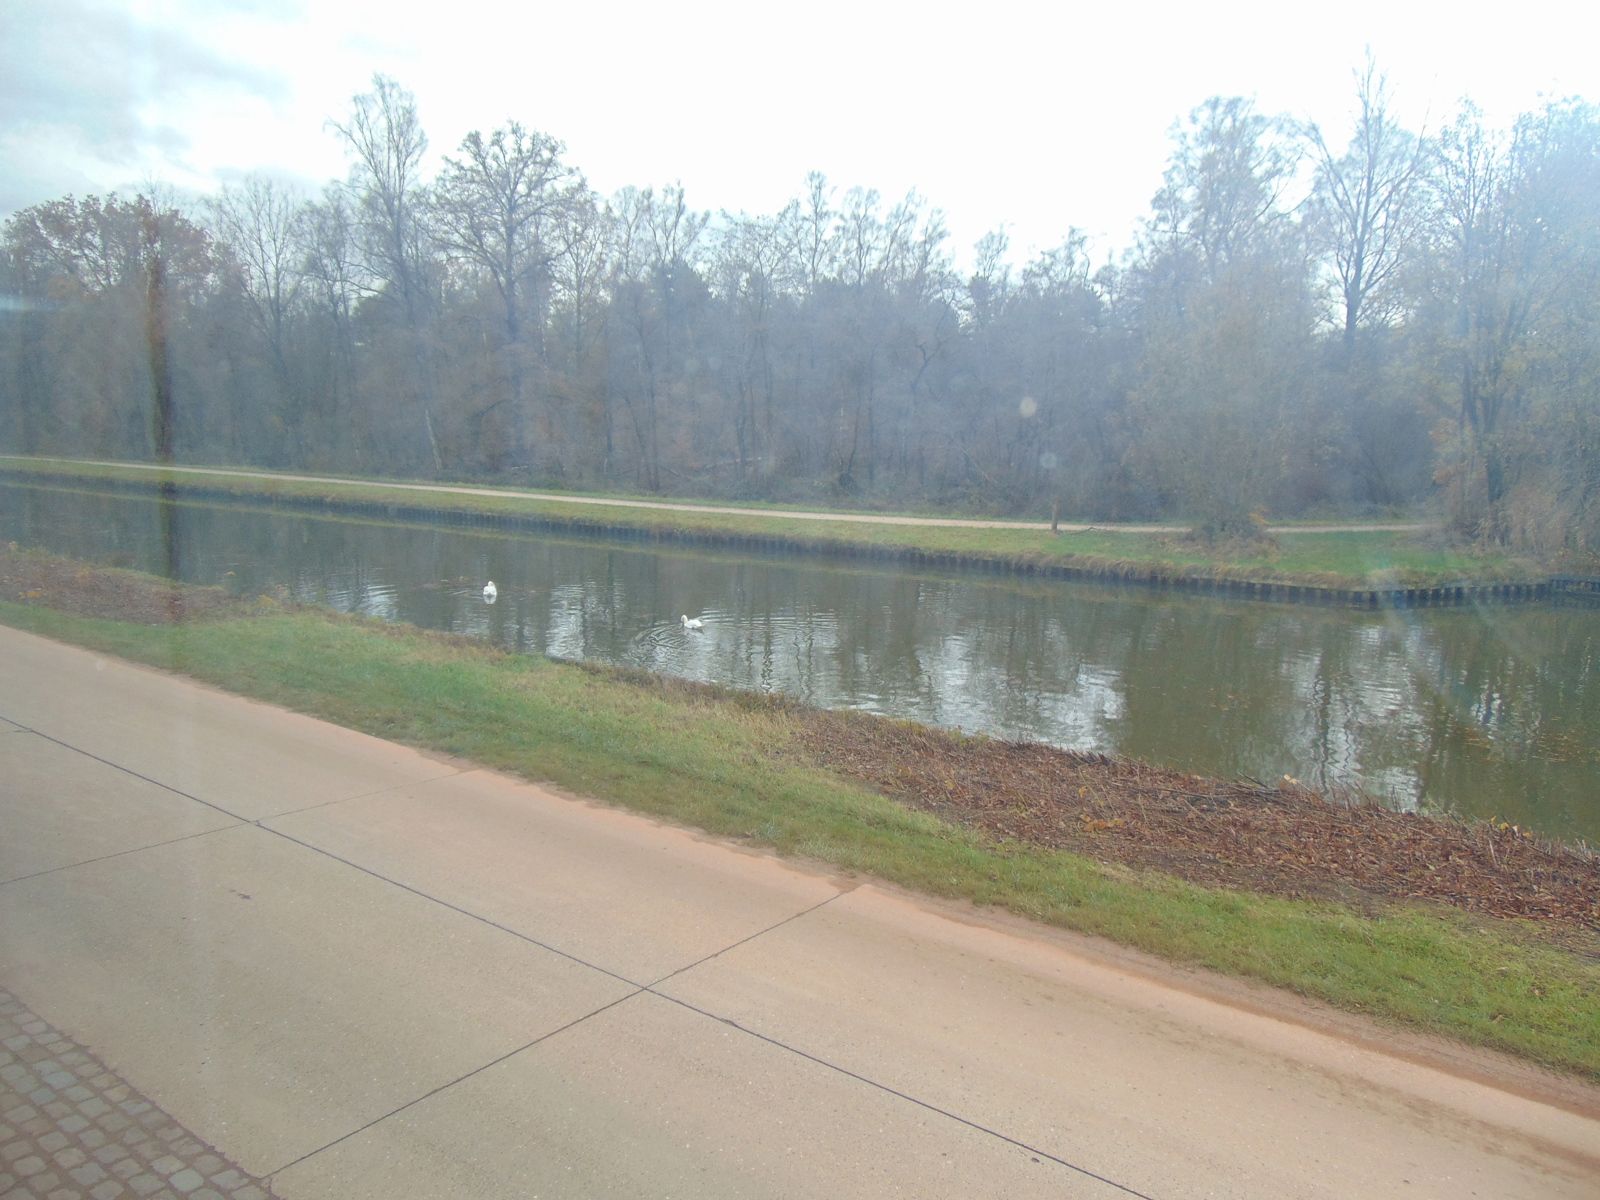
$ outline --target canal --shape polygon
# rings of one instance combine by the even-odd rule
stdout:
[[[183,578],[476,637],[527,653],[619,664],[979,732],[1137,758],[1197,773],[1362,788],[1398,807],[1503,819],[1558,836],[1600,841],[1600,609],[1549,605],[1376,612],[1260,603],[1084,584],[887,570],[806,557],[749,557],[568,538],[372,522],[183,503],[174,506],[178,571]],[[167,563],[157,500],[0,485],[0,540],[159,573]],[[703,631],[684,630],[681,614],[702,618]],[[497,603],[482,600],[487,579],[497,582]]]

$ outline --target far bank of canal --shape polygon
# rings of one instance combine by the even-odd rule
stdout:
[[[1006,736],[1135,757],[1209,775],[1275,779],[1286,772],[1314,785],[1359,785],[1396,803],[1500,818],[1560,836],[1600,840],[1600,672],[1600,610],[1543,604],[1379,611],[1266,604],[1008,576],[988,577],[877,565],[347,519],[186,503],[175,505],[179,575],[248,592],[280,589],[297,599],[485,638],[523,651],[615,663]],[[157,572],[164,568],[160,506],[152,498],[0,486],[0,539]],[[704,617],[704,632],[683,631],[681,613]],[[480,588],[493,577],[499,603],[484,605]]]
[[[566,536],[591,536],[737,552],[825,554],[850,561],[917,569],[972,570],[1037,578],[1089,580],[1270,600],[1372,608],[1449,606],[1471,603],[1536,600],[1582,592],[1595,580],[1553,579],[1534,563],[1478,548],[1452,546],[1413,522],[1268,527],[1271,536],[1257,543],[1215,545],[1185,537],[1180,526],[1062,524],[1059,535],[1046,522],[736,507],[574,493],[550,494],[463,484],[330,478],[236,468],[82,461],[0,455],[0,481],[272,509]]]

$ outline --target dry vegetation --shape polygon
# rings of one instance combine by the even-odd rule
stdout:
[[[1134,762],[1040,745],[978,738],[855,714],[819,713],[804,723],[803,743],[818,762],[918,808],[999,838],[1087,855],[1100,861],[1157,869],[1200,884],[1366,905],[1394,899],[1440,902],[1485,915],[1550,920],[1600,931],[1600,856],[1587,849],[1547,842],[1506,824],[1468,823],[1390,810],[1360,797],[1331,797],[1286,778],[1272,787],[1253,781],[1221,782]]]
[[[227,618],[258,610],[258,605],[216,588],[176,584],[135,572],[89,566],[81,562],[36,551],[20,551],[14,543],[0,550],[0,598],[26,604],[37,605],[83,616],[145,624],[164,624],[178,621]]]

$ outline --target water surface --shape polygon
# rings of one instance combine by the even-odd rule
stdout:
[[[174,507],[180,577],[245,593],[281,591],[294,599],[487,639],[526,652],[620,664],[971,730],[1129,756],[1204,774],[1363,787],[1400,806],[1497,817],[1555,834],[1600,842],[1600,610],[1545,606],[1369,612],[1227,600],[1080,584],[886,570],[798,557],[750,557],[533,535],[493,534],[182,504]],[[0,486],[0,539],[157,572],[167,567],[157,501]],[[706,621],[701,633],[681,628],[684,612]],[[481,585],[493,578],[499,602],[484,604]]]

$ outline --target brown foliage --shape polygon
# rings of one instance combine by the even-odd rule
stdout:
[[[80,562],[36,551],[21,551],[13,544],[0,548],[0,599],[55,609],[81,616],[150,624],[245,615],[260,608],[221,589],[179,584],[129,572],[91,567]]]
[[[1274,787],[1251,781],[1223,782],[1095,754],[960,735],[856,714],[814,713],[801,720],[803,745],[813,759],[917,808],[999,838],[1083,854],[1104,862],[1158,869],[1200,884],[1361,903],[1424,899],[1491,916],[1549,920],[1600,931],[1600,856],[1576,847],[1545,843],[1509,825],[1459,822],[1386,809],[1362,797],[1334,798],[1286,778]]]

